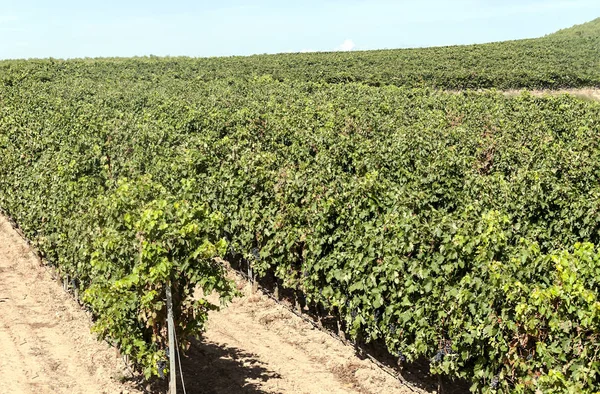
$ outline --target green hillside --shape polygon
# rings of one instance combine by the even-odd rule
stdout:
[[[573,27],[560,30],[557,32],[550,35],[550,37],[564,37],[579,38],[584,37],[597,38],[600,34],[600,17],[594,20],[583,24],[573,26]]]
[[[375,51],[264,55],[243,57],[207,58],[174,58],[94,59],[63,61],[0,61],[0,77],[8,84],[30,77],[48,80],[74,74],[100,81],[112,76],[117,79],[125,77],[131,80],[162,80],[167,79],[207,81],[228,78],[248,80],[258,76],[271,75],[275,80],[332,83],[361,82],[373,86],[391,85],[413,87],[432,87],[442,89],[490,88],[507,89],[523,88],[536,89],[547,89],[589,87],[600,87],[600,19],[562,31],[552,35],[540,38],[475,45]]]

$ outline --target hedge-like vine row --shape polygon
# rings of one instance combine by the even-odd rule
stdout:
[[[377,88],[358,84],[282,83],[267,76],[249,81],[237,80],[148,82],[113,79],[90,66],[91,78],[75,75],[50,83],[30,79],[0,89],[0,203],[60,271],[77,280],[97,318],[96,329],[134,356],[150,375],[163,358],[163,284],[171,280],[179,298],[180,335],[198,333],[210,306],[206,301],[192,302],[193,289],[200,284],[206,292],[216,289],[227,299],[234,292],[213,259],[228,251],[250,260],[259,275],[272,270],[283,285],[304,291],[309,300],[340,312],[351,334],[364,340],[383,339],[392,353],[409,361],[423,356],[431,358],[433,371],[471,379],[474,391],[555,392],[594,392],[599,389],[600,277],[600,148],[600,105],[566,96],[539,98],[526,94],[510,98],[495,92],[447,94],[425,89]]]

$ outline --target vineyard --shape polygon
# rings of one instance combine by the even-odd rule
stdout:
[[[0,82],[8,86],[30,79],[46,82],[55,81],[59,83],[74,76],[102,83],[108,80],[150,82],[166,84],[183,80],[208,82],[225,78],[240,82],[267,75],[278,81],[291,81],[333,83],[359,82],[372,86],[434,87],[440,89],[479,89],[486,88],[509,89],[523,88],[536,89],[550,89],[584,87],[600,87],[600,19],[541,38],[475,45],[343,53],[306,53],[217,58],[164,58],[150,57],[131,59],[89,59],[64,61],[20,60],[0,62]]]
[[[235,286],[225,278],[222,260],[246,261],[259,277],[268,277],[338,317],[349,336],[361,342],[381,341],[402,364],[429,358],[434,373],[470,380],[474,392],[598,392],[600,382],[600,103],[565,95],[537,97],[526,92],[510,97],[497,90],[448,92],[442,90],[474,88],[544,88],[600,86],[600,29],[597,22],[538,39],[470,46],[357,53],[301,54],[215,59],[168,58],[0,61],[0,207],[18,223],[30,240],[80,294],[95,317],[95,331],[128,354],[147,377],[165,373],[165,284],[173,287],[178,337],[183,341],[202,332],[208,311],[220,307],[194,293],[219,293],[223,304],[236,295]]]

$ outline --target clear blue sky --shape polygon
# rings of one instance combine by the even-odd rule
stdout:
[[[360,50],[478,43],[541,36],[559,29],[600,17],[600,0],[320,0],[292,1],[278,0],[249,1],[233,0],[212,1],[192,0],[101,0],[89,2],[85,0],[0,0],[0,59],[15,58],[52,57],[59,58],[152,55],[212,56],[347,49]]]

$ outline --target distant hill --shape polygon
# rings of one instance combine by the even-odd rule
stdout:
[[[548,36],[549,37],[570,37],[574,38],[587,37],[598,38],[600,35],[600,17],[594,20],[583,24],[576,25],[572,27],[560,30]]]
[[[455,90],[488,88],[509,89],[546,89],[600,87],[600,18],[540,38],[471,45],[424,48],[345,52],[283,54],[214,58],[160,58],[156,57],[71,60],[11,61],[0,62],[0,79],[10,84],[23,78],[38,78],[48,80],[69,73],[97,80],[104,80],[112,75],[115,79],[129,78],[156,81],[172,78],[187,80],[246,79],[268,76],[281,81],[306,81],[322,83],[338,83],[359,82],[373,86],[391,85]]]

